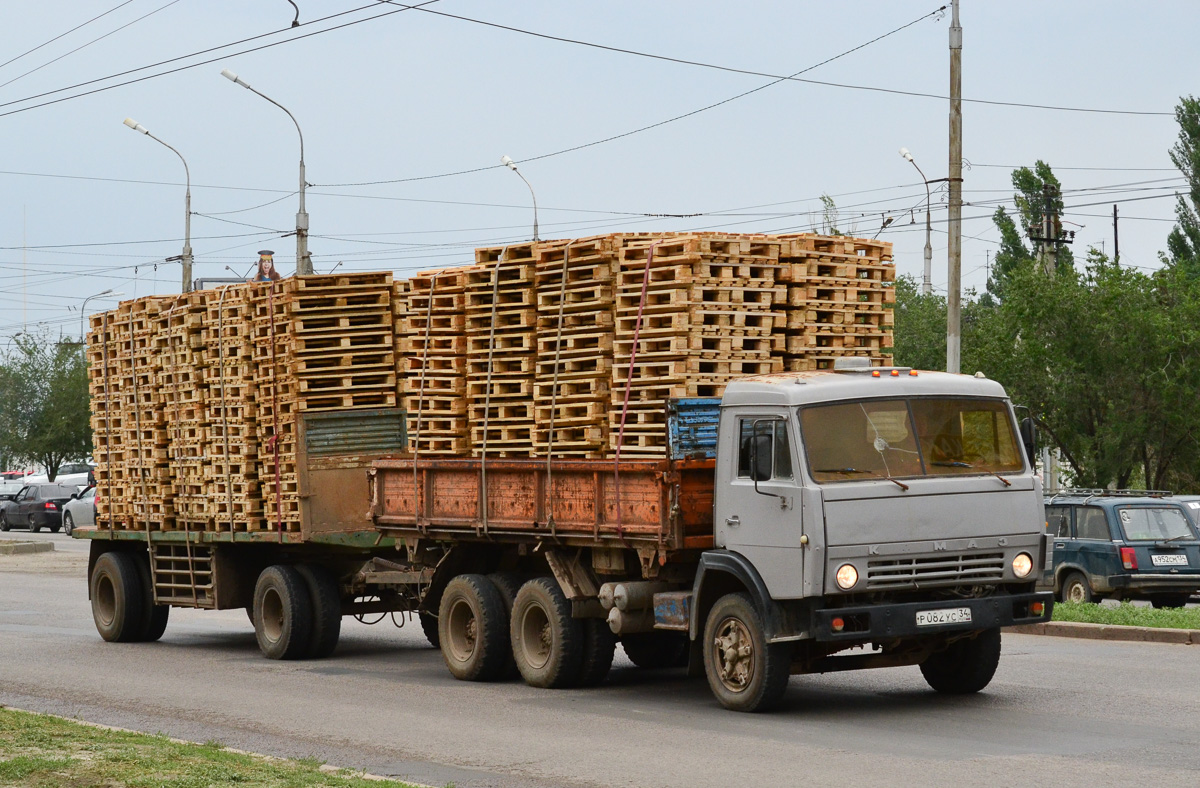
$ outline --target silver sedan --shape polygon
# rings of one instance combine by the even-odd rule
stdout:
[[[90,527],[94,525],[95,519],[97,491],[97,487],[90,487],[68,501],[63,508],[63,530],[69,536],[76,527]]]

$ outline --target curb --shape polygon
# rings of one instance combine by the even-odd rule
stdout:
[[[1067,622],[1049,622],[1011,627],[1006,630],[1018,634],[1044,635],[1098,640],[1200,645],[1200,630],[1194,630],[1125,626]]]
[[[0,543],[0,555],[28,554],[44,552],[54,551],[54,544],[51,542],[33,541],[5,541]]]

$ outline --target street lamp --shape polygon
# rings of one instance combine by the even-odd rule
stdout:
[[[180,258],[182,265],[182,292],[191,292],[193,255],[190,243],[190,171],[184,157],[173,147],[153,135],[144,127],[131,118],[124,119],[124,124],[133,130],[143,133],[166,147],[176,154],[184,164],[186,183],[185,208],[185,240],[182,254]]]
[[[90,300],[104,296],[115,297],[124,296],[124,292],[114,292],[111,288],[85,298],[80,308],[80,343],[81,347],[86,347],[84,324],[86,312],[86,305]]]
[[[228,69],[222,69],[221,74],[231,81],[247,89],[283,110],[292,120],[296,127],[300,140],[299,185],[299,210],[296,217],[297,255],[297,264],[296,274],[305,275],[313,273],[311,259],[307,246],[307,238],[309,226],[309,218],[305,208],[305,189],[306,185],[305,172],[303,136],[298,123],[290,111],[274,100],[253,88],[236,74]]]
[[[931,284],[932,253],[931,240],[931,228],[930,209],[931,197],[928,180],[916,163],[914,158],[907,148],[901,147],[899,151],[900,155],[915,167],[923,180],[927,192],[926,211],[926,241],[924,251],[924,272],[922,288],[922,295],[929,295],[932,289]]]
[[[534,218],[533,225],[533,241],[539,241],[536,196],[532,187],[527,180],[519,171],[514,161],[509,156],[504,155],[500,161],[518,175],[530,190],[533,203]]]

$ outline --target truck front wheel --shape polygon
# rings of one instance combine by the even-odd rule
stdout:
[[[513,655],[521,675],[529,686],[547,688],[559,688],[572,685],[579,679],[583,655],[583,633],[580,621],[572,617],[570,604],[553,578],[543,577],[528,581],[520,589],[514,603],[511,620],[511,640]]]
[[[503,600],[495,585],[483,575],[469,574],[455,577],[447,585],[440,602],[438,621],[441,650],[447,667],[457,679],[470,681],[491,681],[499,678],[505,668],[508,656],[508,619]]]
[[[304,579],[295,568],[285,565],[274,565],[263,570],[256,584],[253,607],[256,639],[263,654],[272,659],[298,659],[306,657],[311,646],[313,614],[309,591]]]
[[[919,667],[928,684],[936,691],[948,694],[971,694],[984,689],[990,682],[997,668],[1001,651],[1001,632],[998,627],[984,631],[972,638],[956,641],[945,650],[928,657]]]
[[[779,702],[785,692],[790,674],[790,643],[767,644],[760,616],[746,593],[733,593],[721,597],[711,609],[705,625],[703,651],[705,671],[710,688],[722,705],[731,710],[749,712],[767,710]]]

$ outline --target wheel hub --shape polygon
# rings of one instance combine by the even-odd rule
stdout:
[[[754,674],[754,656],[753,643],[749,633],[744,624],[735,618],[726,618],[718,627],[713,646],[718,667],[718,677],[726,689],[735,692],[743,691],[752,681]]]

